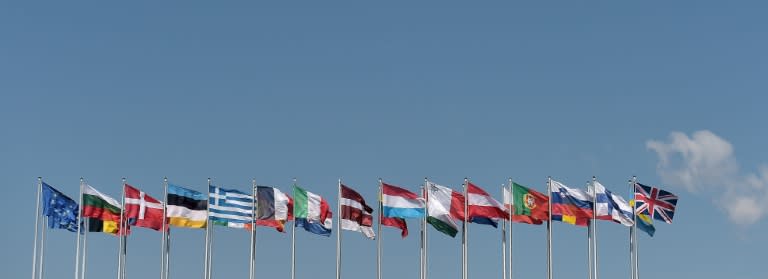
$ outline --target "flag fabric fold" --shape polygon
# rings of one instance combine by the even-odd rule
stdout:
[[[294,203],[293,209],[294,221],[294,225],[297,227],[302,227],[307,231],[316,234],[326,236],[330,236],[332,231],[332,213],[326,200],[320,196],[294,185],[293,189]]]
[[[677,196],[669,192],[656,187],[647,186],[639,183],[635,183],[635,194],[636,208],[635,210],[637,214],[645,214],[654,219],[660,220],[665,222],[671,224],[673,219],[678,199]]]
[[[367,205],[363,197],[356,191],[342,184],[340,184],[341,200],[339,201],[341,209],[340,215],[341,228],[345,230],[356,231],[363,233],[368,239],[375,239],[375,234],[372,227],[373,223],[372,218],[373,209]]]
[[[592,217],[592,204],[591,197],[585,190],[570,188],[559,182],[551,179],[552,211],[552,220],[555,220],[570,224],[581,226],[586,226]]]
[[[595,202],[594,207],[596,219],[613,221],[626,226],[631,226],[634,224],[632,210],[628,202],[625,201],[621,196],[615,195],[604,187],[601,183],[594,181],[593,185],[595,197]]]
[[[404,238],[408,236],[408,228],[405,219],[397,217],[386,217],[382,215],[384,214],[380,214],[381,221],[381,225],[386,226],[398,228],[401,230],[401,237]]]
[[[532,222],[536,224],[540,224],[549,219],[549,200],[548,196],[527,187],[514,183],[513,184],[512,191],[513,195],[512,196],[514,209],[514,213],[519,215],[531,218]]]
[[[447,187],[436,184],[431,182],[427,182],[426,187],[428,192],[427,207],[427,222],[433,226],[436,230],[454,238],[458,232],[458,226],[454,219],[464,220],[464,199],[463,195]]]
[[[256,225],[259,226],[273,227],[280,232],[284,232],[284,224],[289,220],[293,220],[292,211],[292,198],[278,189],[273,187],[265,186],[257,186],[257,194],[256,201],[257,205],[256,218]],[[251,224],[245,224],[245,228],[249,230],[251,229]]]
[[[125,211],[130,225],[135,226],[149,228],[157,231],[161,231],[163,226],[163,203],[148,195],[144,192],[127,184],[124,185],[125,197]]]
[[[509,220],[509,215],[503,205],[492,197],[484,190],[470,182],[467,182],[467,207],[470,218],[504,219]]]
[[[506,211],[512,211],[512,222],[524,223],[531,224],[539,225],[543,223],[543,221],[531,217],[527,215],[517,214],[517,211],[515,209],[513,194],[506,186],[503,190],[503,200],[504,206]]]
[[[412,218],[423,218],[425,215],[425,205],[424,200],[417,195],[417,194],[400,187],[382,183],[382,212],[385,217]]]
[[[212,185],[209,185],[208,217],[213,224],[223,226],[234,228],[244,228],[246,224],[250,224],[253,220],[254,201],[253,196],[234,189],[227,189]]]
[[[168,219],[168,224],[176,227],[197,228],[206,228],[208,217],[207,209],[208,205],[208,197],[204,194],[200,192],[188,189],[184,187],[169,184],[168,187],[166,216]]]
[[[65,229],[72,232],[78,232],[78,220],[79,206],[77,202],[46,183],[42,181],[42,199],[43,208],[42,215],[48,217],[48,227],[52,229]]]

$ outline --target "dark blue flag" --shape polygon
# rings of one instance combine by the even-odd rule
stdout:
[[[78,229],[78,216],[79,206],[74,200],[68,197],[46,183],[42,183],[43,201],[43,216],[48,216],[48,227],[54,229],[65,229],[76,233]]]

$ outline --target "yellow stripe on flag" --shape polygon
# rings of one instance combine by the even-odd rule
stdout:
[[[197,228],[205,228],[207,223],[206,220],[199,221],[191,220],[186,218],[178,217],[169,217],[169,219],[168,224],[174,226],[178,227]]]

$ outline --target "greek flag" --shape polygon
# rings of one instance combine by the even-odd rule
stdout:
[[[211,222],[216,225],[225,226],[235,228],[244,228],[246,224],[250,224],[253,219],[253,212],[254,200],[253,196],[244,193],[237,190],[230,189],[226,189],[211,185],[209,188],[209,218]]]

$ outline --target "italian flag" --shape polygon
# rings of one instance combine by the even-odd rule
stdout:
[[[529,216],[533,219],[541,221],[549,220],[549,210],[548,208],[549,198],[543,194],[516,183],[513,183],[512,191],[514,211],[514,215],[520,215]]]
[[[295,225],[303,227],[308,231],[312,233],[326,236],[330,236],[332,228],[332,213],[326,200],[320,196],[311,192],[309,192],[295,185],[293,188],[294,201],[293,212]]]
[[[464,196],[460,193],[446,187],[428,181],[427,186],[428,191],[427,204],[428,211],[427,222],[433,226],[437,230],[454,238],[458,232],[458,226],[454,220],[464,220]]]
[[[83,217],[96,218],[105,221],[113,221],[118,222],[120,221],[121,207],[119,202],[113,198],[103,194],[89,185],[84,185],[82,190],[83,212]]]

